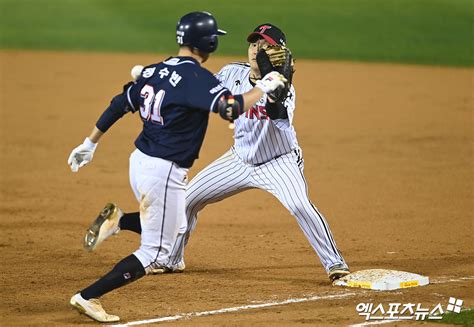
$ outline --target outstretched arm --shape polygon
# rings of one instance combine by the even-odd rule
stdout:
[[[228,120],[232,121],[238,118],[243,113],[249,110],[265,93],[269,93],[281,87],[283,87],[286,80],[283,75],[273,70],[260,80],[258,80],[256,86],[249,91],[243,94],[234,96],[230,94],[230,92],[221,96],[214,111],[219,113],[222,118]]]
[[[119,119],[129,111],[136,111],[127,99],[127,95],[133,83],[132,81],[124,86],[124,91],[113,98],[108,108],[103,113],[99,119],[88,137],[87,136],[82,144],[73,149],[68,159],[68,162],[73,172],[76,172],[82,167],[91,161],[99,141],[103,134]]]
[[[90,141],[94,143],[98,143],[98,142],[104,133],[95,126],[94,127],[91,133],[88,138],[89,138]]]
[[[104,133],[96,127],[94,127],[88,138],[87,136],[83,143],[74,149],[72,151],[68,159],[68,164],[70,165],[72,172],[77,172],[80,168],[89,163],[92,159],[99,140]]]

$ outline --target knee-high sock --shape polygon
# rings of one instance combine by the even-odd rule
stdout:
[[[140,261],[132,254],[122,260],[108,273],[91,285],[80,292],[82,297],[87,300],[93,298],[97,298],[113,290],[139,279],[145,275],[145,271]]]
[[[120,229],[123,230],[129,230],[139,234],[141,234],[141,228],[139,212],[134,212],[132,213],[126,213],[121,217],[120,222]]]

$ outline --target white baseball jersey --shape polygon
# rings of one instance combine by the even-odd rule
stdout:
[[[288,119],[282,119],[270,120],[266,113],[265,107],[267,100],[266,94],[247,112],[234,121],[235,126],[234,133],[235,144],[234,146],[238,156],[245,162],[249,164],[259,164],[267,162],[274,158],[290,152],[298,147],[296,135],[292,122],[295,108],[295,89],[291,85],[290,94],[286,100],[285,105],[288,115]],[[246,92],[255,87],[249,82],[250,68],[249,64],[236,62],[225,66],[215,76],[221,81],[222,85],[228,89],[234,94],[241,94]]]
[[[322,264],[327,272],[335,265],[347,266],[337,247],[329,227],[324,217],[308,198],[308,187],[303,172],[303,163],[302,152],[297,143],[295,131],[292,125],[293,114],[295,107],[295,91],[292,85],[290,94],[285,103],[288,113],[288,119],[269,119],[265,111],[266,95],[247,113],[242,115],[235,121],[234,146],[228,151],[197,174],[188,185],[186,192],[186,207],[187,229],[180,229],[171,257],[171,265],[176,265],[183,260],[184,249],[192,232],[196,226],[198,213],[206,206],[222,200],[249,189],[257,188],[267,191],[276,197],[296,219],[305,236],[319,257]],[[222,84],[234,94],[244,93],[252,88],[249,78],[250,65],[241,63],[233,63],[224,67],[217,75]]]

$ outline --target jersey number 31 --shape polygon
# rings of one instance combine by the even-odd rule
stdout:
[[[160,114],[161,106],[163,99],[165,95],[165,90],[160,90],[155,94],[154,88],[150,85],[146,84],[141,90],[140,95],[143,100],[143,105],[140,106],[140,115],[145,122],[150,120],[154,123],[164,125],[163,118]]]

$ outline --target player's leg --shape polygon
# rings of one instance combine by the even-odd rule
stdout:
[[[173,251],[171,267],[157,267],[152,270],[154,274],[170,272],[182,272],[185,266],[183,259],[184,247],[187,242],[192,231],[195,227],[197,219],[197,212],[201,210],[208,204],[219,201],[225,198],[249,188],[251,188],[248,181],[249,172],[247,167],[237,158],[232,150],[229,151],[209,165],[194,178],[189,184],[186,193],[186,214],[189,222],[180,227],[178,238]],[[140,215],[138,211],[131,213],[125,213],[121,215],[117,224],[120,230],[130,230],[141,234]],[[139,201],[140,195],[136,186],[135,175],[131,174],[130,181],[135,194]],[[107,237],[101,237],[106,233],[101,233],[91,250],[95,249],[100,243],[112,234],[108,232]],[[186,226],[190,226],[188,231]]]
[[[307,185],[302,170],[302,161],[297,152],[292,153],[279,157],[264,165],[257,167],[255,171],[255,177],[260,183],[262,189],[266,189],[279,199],[281,203],[285,206],[296,219],[304,234],[319,257],[322,264],[328,273],[332,274],[331,270],[339,267],[338,271],[343,275],[343,271],[348,271],[345,261],[337,248],[336,244],[328,224],[324,217],[309,199]]]
[[[136,150],[130,157],[130,166],[131,186],[140,201],[140,206],[142,233],[141,247],[131,255],[119,262],[112,270],[97,281],[74,295],[71,299],[70,304],[79,311],[98,321],[103,322],[118,321],[119,317],[107,314],[100,304],[98,298],[111,291],[139,279],[147,274],[153,265],[159,265],[163,262],[167,262],[172,246],[176,240],[177,231],[185,219],[184,207],[185,193],[185,177],[188,170],[177,167],[174,163],[161,159],[149,157]]]
[[[170,255],[180,228],[186,228],[185,205],[185,193],[188,169],[182,168],[170,161],[149,157],[139,152],[135,152],[139,163],[137,177],[132,187],[139,191],[140,202],[141,246],[134,254],[143,265],[147,273],[158,267],[168,267],[170,263]]]
[[[119,233],[120,229],[120,220],[123,214],[120,208],[113,203],[108,203],[101,211],[98,216],[93,222],[87,230],[85,235],[83,244],[85,249],[89,251],[94,251],[98,245],[99,245],[104,241],[111,236]]]
[[[100,244],[111,236],[118,234],[122,230],[127,230],[132,231],[138,234],[141,234],[141,225],[139,212],[125,213],[114,203],[108,203],[101,211],[98,216],[93,222],[87,230],[84,239],[84,248],[89,251],[94,251]]]
[[[183,260],[184,250],[191,234],[196,227],[198,212],[209,204],[217,202],[243,191],[254,187],[250,179],[251,170],[239,160],[232,148],[197,174],[188,185],[186,192],[186,207],[187,229],[183,229],[178,238],[172,256],[172,261],[174,266]]]
[[[122,217],[120,218],[119,225],[120,230],[128,230],[134,232],[138,234],[141,234],[141,230],[140,216],[139,212],[132,212],[130,213],[124,213]]]
[[[119,226],[120,230],[128,230],[140,234],[142,230],[140,220],[140,212],[132,212],[130,213],[124,213],[120,218],[119,222]],[[137,183],[135,174],[130,173],[130,184],[132,185],[132,189],[136,198],[139,203],[141,194],[137,188]],[[134,170],[139,169],[139,167],[134,167]],[[132,165],[132,162],[129,163]]]
[[[108,203],[101,211],[98,216],[93,222],[87,230],[84,239],[84,248],[89,251],[94,251],[100,244],[111,236],[117,234],[122,230],[129,230],[139,234],[141,234],[141,225],[139,212],[125,213],[114,203]],[[137,183],[135,174],[130,173],[130,183],[135,196],[138,202],[140,202],[140,194],[136,186]],[[139,167],[131,167],[135,164],[130,159],[130,171],[139,169]]]
[[[118,262],[112,270],[97,281],[79,292],[72,297],[70,301],[70,304],[79,311],[100,322],[109,322],[118,321],[120,317],[106,313],[99,302],[98,298],[111,291],[139,279],[145,275],[145,271],[140,261],[133,254]]]

